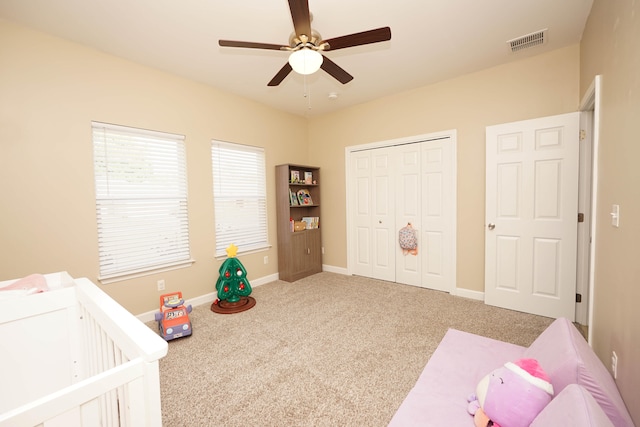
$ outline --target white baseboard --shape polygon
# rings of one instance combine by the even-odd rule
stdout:
[[[346,268],[332,266],[323,264],[322,269],[323,271],[335,273],[344,275],[348,275],[348,272]]]
[[[472,299],[482,301],[484,301],[484,292],[470,290],[462,288],[456,288],[456,296]]]

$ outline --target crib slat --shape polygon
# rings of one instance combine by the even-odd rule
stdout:
[[[100,419],[100,408],[99,399],[94,399],[80,406],[80,417],[82,426],[90,426],[96,424],[95,420]]]
[[[75,279],[78,290],[78,299],[87,309],[107,333],[129,357],[143,356],[147,361],[158,360],[167,355],[168,345],[164,340],[154,333],[149,334],[149,328],[87,279]],[[99,304],[99,310],[94,308]]]

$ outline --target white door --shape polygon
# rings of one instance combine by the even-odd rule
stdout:
[[[422,228],[421,213],[422,206],[421,199],[422,178],[421,169],[421,150],[422,144],[417,143],[397,146],[395,151],[396,164],[395,209],[395,237],[394,248],[396,260],[396,282],[417,286],[422,286],[421,273],[421,261],[423,257],[422,248],[420,244],[416,253],[408,253],[402,250],[398,241],[398,234],[400,229],[410,224],[418,236],[418,243],[420,243],[419,233]]]
[[[371,157],[370,152],[365,151],[351,153],[350,160],[350,170],[352,174],[352,182],[350,186],[349,199],[352,205],[353,225],[351,234],[352,248],[352,270],[354,274],[367,277],[372,277],[371,250],[372,241],[371,200],[372,177],[371,176]]]
[[[488,127],[486,131],[486,215],[485,244],[485,303],[492,305],[555,318],[562,316],[574,320],[575,312],[577,221],[579,147],[579,112]]]
[[[455,180],[453,174],[453,142],[447,138],[425,142],[421,145],[422,155],[422,193],[421,197],[422,209],[422,219],[421,236],[419,248],[422,253],[422,287],[449,292],[454,291],[455,263],[455,238],[454,234],[455,222],[454,202],[455,192]]]
[[[354,274],[391,281],[395,281],[394,222],[393,210],[394,206],[394,181],[391,172],[393,168],[392,152],[390,148],[379,149],[356,152],[351,154],[351,170],[355,184],[350,192],[353,205],[353,214],[354,222],[352,238],[354,254],[352,268]]]

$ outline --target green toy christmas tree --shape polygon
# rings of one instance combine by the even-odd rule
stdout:
[[[242,263],[236,257],[238,247],[232,244],[226,249],[228,257],[223,263],[219,270],[219,277],[216,283],[216,287],[218,298],[211,306],[211,310],[218,313],[234,313],[250,309],[255,305],[255,299],[249,296],[252,291],[251,285],[247,279],[247,273]]]

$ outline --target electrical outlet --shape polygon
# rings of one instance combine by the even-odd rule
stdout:
[[[615,351],[612,352],[611,362],[611,366],[612,372],[614,379],[617,379],[618,356]]]
[[[157,281],[157,290],[160,291],[165,290],[165,281],[162,279]]]
[[[268,264],[268,256],[264,256],[264,264]]]

